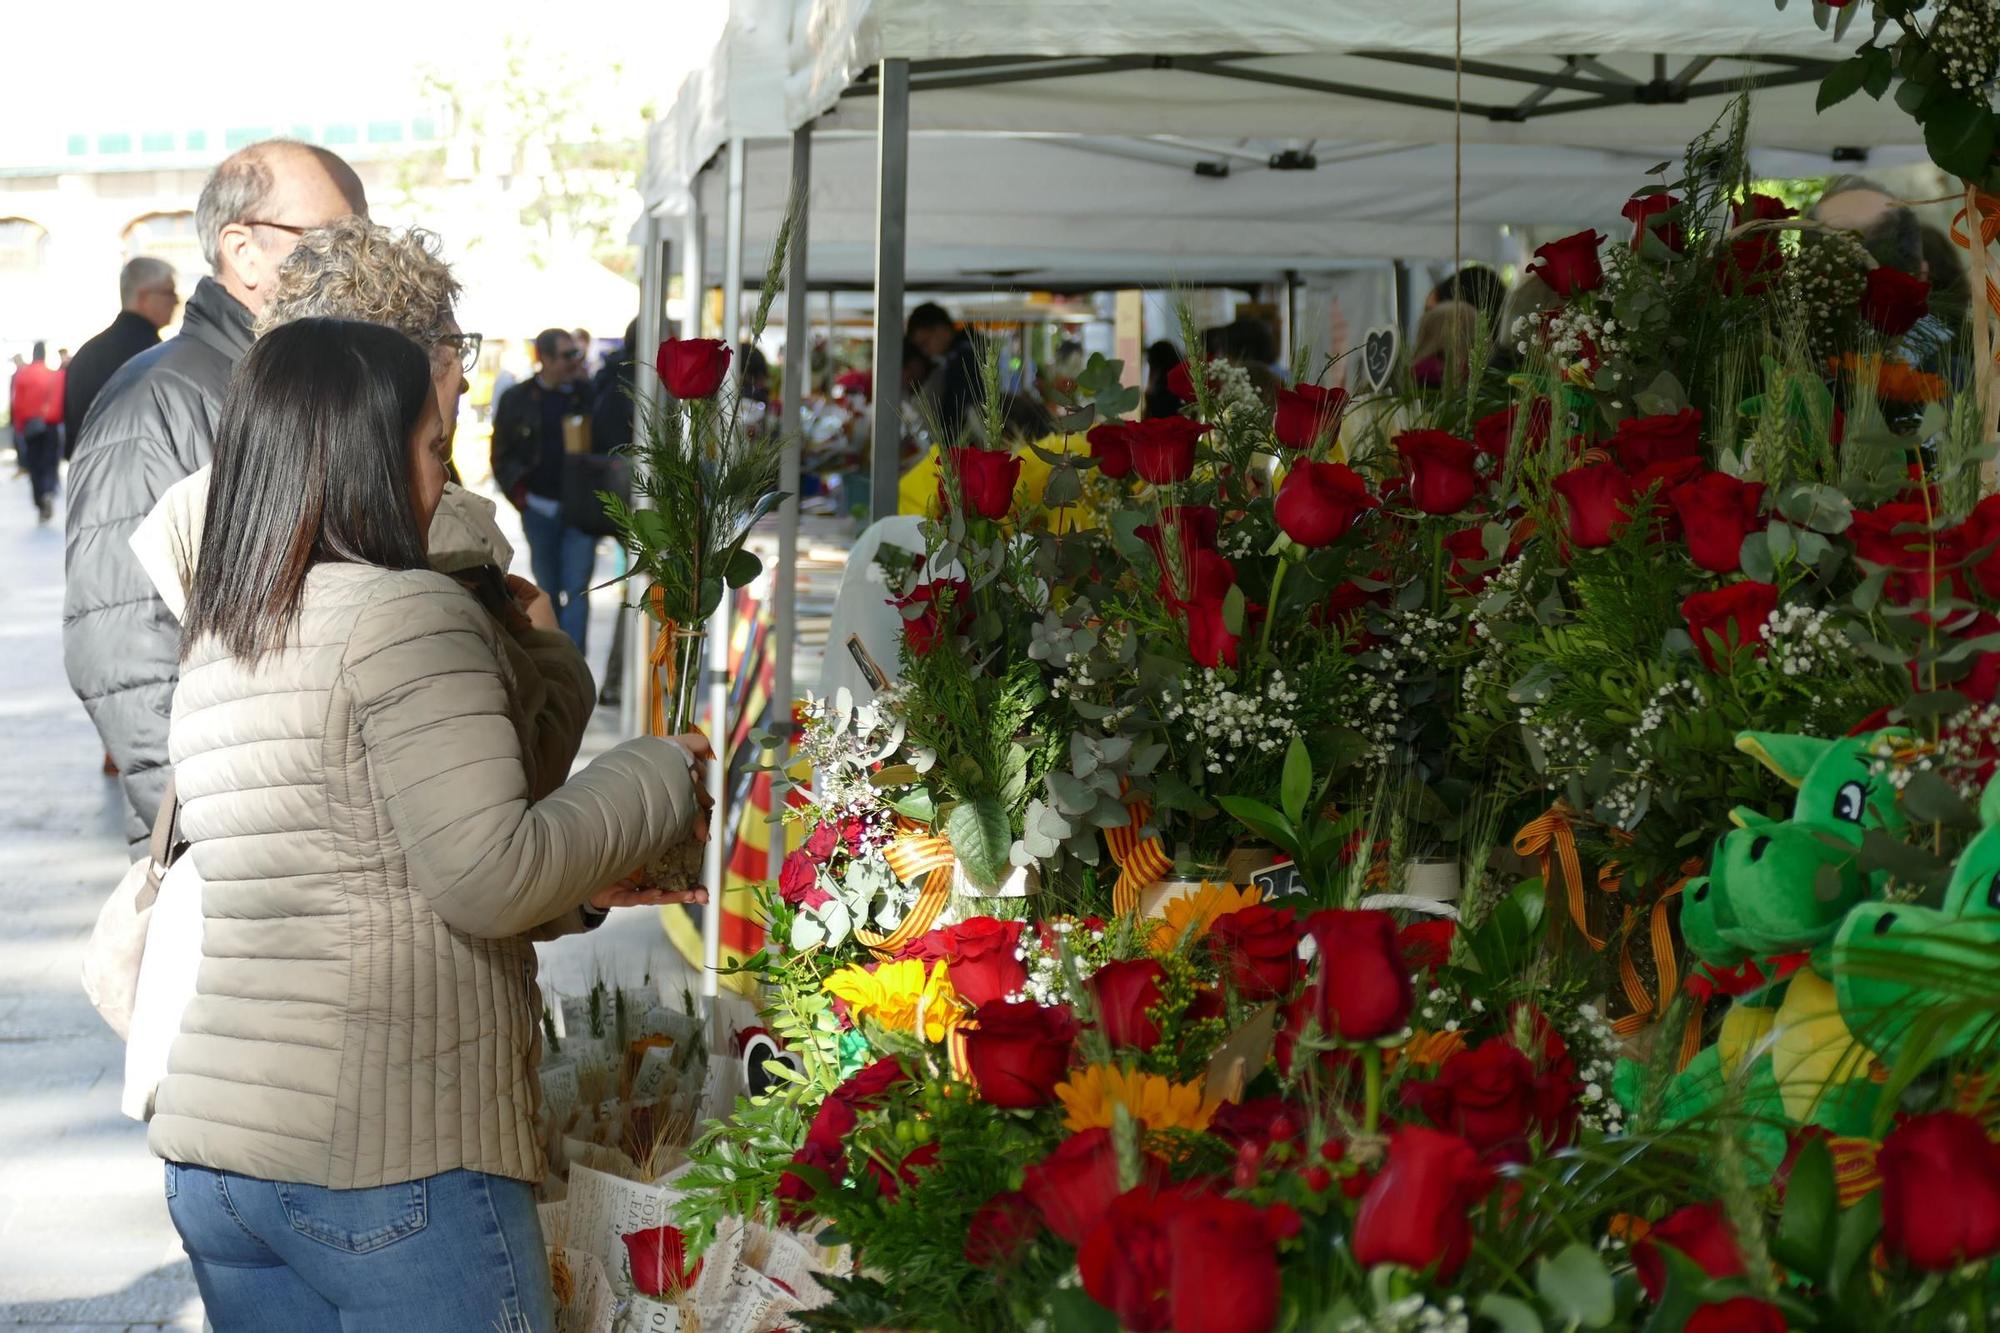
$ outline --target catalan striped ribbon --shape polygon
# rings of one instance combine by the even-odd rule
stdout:
[[[1522,828],[1515,836],[1513,847],[1518,856],[1537,858],[1545,888],[1553,893],[1557,885],[1552,871],[1559,869],[1571,919],[1593,950],[1602,951],[1606,946],[1605,940],[1590,931],[1587,922],[1583,876],[1570,807],[1559,799],[1549,809]]]
[[[1107,845],[1114,863],[1120,872],[1113,891],[1114,915],[1123,916],[1137,913],[1141,893],[1165,877],[1173,864],[1157,834],[1141,837],[1141,831],[1151,818],[1152,808],[1149,802],[1141,798],[1127,802],[1128,824],[1104,830]]]
[[[932,833],[918,822],[899,817],[897,836],[885,853],[887,864],[900,882],[918,885],[918,898],[896,928],[887,934],[858,928],[854,936],[885,962],[895,956],[901,949],[932,929],[950,898],[951,875],[947,872],[957,859],[948,840]]]
[[[1682,894],[1688,882],[1703,869],[1699,860],[1683,863],[1681,876],[1658,896],[1649,910],[1647,932],[1656,974],[1656,988],[1649,995],[1633,958],[1635,907],[1626,906],[1622,925],[1619,966],[1620,982],[1631,1011],[1613,1023],[1613,1030],[1625,1037],[1663,1018],[1681,983],[1680,962],[1675,946],[1668,903]],[[1701,1049],[1703,1004],[1697,1003],[1682,1032],[1676,1068],[1684,1069]],[[1622,887],[1622,868],[1613,862],[1600,873],[1600,886],[1608,892],[1618,893]]]

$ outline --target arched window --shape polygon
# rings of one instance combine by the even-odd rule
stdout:
[[[29,219],[17,217],[0,217],[0,273],[15,274],[36,274],[42,270],[47,257],[48,237],[47,230]]]
[[[124,230],[124,259],[129,260],[143,255],[165,260],[176,269],[180,292],[185,296],[209,269],[200,249],[193,213],[188,210],[147,214],[132,221]]]

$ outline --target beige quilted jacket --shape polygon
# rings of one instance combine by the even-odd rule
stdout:
[[[151,1121],[150,1146],[159,1156],[268,1179],[344,1188],[374,1187],[462,1167],[533,1181],[543,1173],[532,1125],[539,1030],[531,932],[573,912],[594,892],[689,835],[696,807],[688,757],[675,744],[650,738],[619,745],[538,803],[532,799],[504,633],[470,595],[443,574],[326,564],[309,575],[294,643],[250,670],[208,640],[183,661],[169,740],[186,831],[205,887],[204,961]]]

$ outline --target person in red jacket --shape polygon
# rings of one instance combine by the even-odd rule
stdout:
[[[52,518],[61,449],[61,426],[63,421],[64,373],[46,364],[46,345],[38,341],[33,346],[31,358],[13,377],[10,407],[22,464],[30,475],[31,497],[43,522]]]

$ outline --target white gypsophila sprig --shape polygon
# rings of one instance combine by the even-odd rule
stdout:
[[[1993,0],[1943,0],[1930,33],[1930,47],[1948,84],[1962,90],[1978,89],[1992,82],[2000,65],[2000,6]]]
[[[1422,608],[1384,612],[1379,640],[1363,657],[1356,717],[1349,722],[1366,743],[1368,757],[1380,763],[1393,759],[1407,717],[1402,691],[1413,676],[1423,675],[1435,665],[1440,649],[1454,640],[1459,632],[1454,621]]]
[[[1607,1135],[1619,1132],[1625,1127],[1625,1108],[1609,1092],[1619,1054],[1619,1038],[1595,1006],[1587,1003],[1578,1006],[1573,1012],[1550,1017],[1568,1050],[1582,1088],[1578,1096],[1580,1125]]]
[[[1648,738],[1665,726],[1670,718],[1682,713],[1693,714],[1706,707],[1707,701],[1698,681],[1691,680],[1672,680],[1658,688],[1641,709],[1638,719],[1626,740],[1626,750],[1634,757],[1633,768],[1601,800],[1601,811],[1612,824],[1628,830],[1636,824],[1645,807],[1643,803],[1655,768],[1654,759],[1648,748]]]
[[[1806,679],[1822,678],[1830,672],[1844,668],[1853,655],[1850,643],[1834,624],[1832,612],[1795,604],[1774,608],[1765,621],[1766,660],[1777,665],[1784,676]]]
[[[1178,695],[1165,711],[1166,722],[1183,724],[1201,749],[1204,771],[1220,775],[1242,760],[1281,753],[1299,731],[1296,718],[1299,696],[1280,669],[1274,669],[1260,693],[1239,692],[1223,683],[1215,672],[1196,672],[1184,678]]]
[[[1390,1302],[1372,1312],[1347,1315],[1337,1326],[1337,1333],[1468,1333],[1471,1322],[1464,1297],[1455,1295],[1445,1297],[1441,1304],[1434,1304],[1431,1297],[1421,1294],[1413,1294]]]

